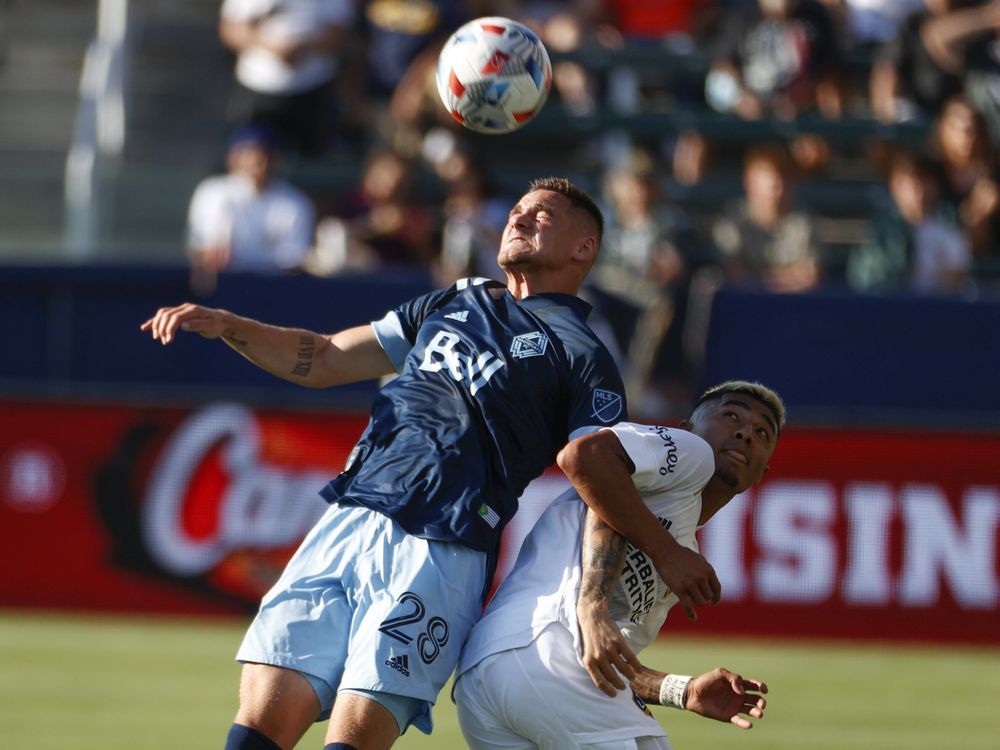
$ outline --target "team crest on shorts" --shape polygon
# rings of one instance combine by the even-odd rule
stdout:
[[[523,334],[517,336],[513,339],[510,352],[515,358],[522,359],[530,357],[540,356],[545,353],[549,340],[546,334],[539,331]]]
[[[613,422],[620,414],[622,410],[622,398],[620,395],[610,391],[600,389],[596,389],[593,394],[592,401],[592,407],[594,411],[594,416],[601,421],[607,423]]]

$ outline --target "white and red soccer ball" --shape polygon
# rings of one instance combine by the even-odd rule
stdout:
[[[465,127],[478,132],[493,134],[508,133],[521,127],[533,118],[544,105],[550,89],[552,74],[551,63],[546,49],[535,33],[523,24],[504,17],[484,17],[468,22],[452,34],[439,55],[436,75],[439,95],[449,113]]]

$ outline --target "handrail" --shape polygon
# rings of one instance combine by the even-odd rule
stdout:
[[[79,86],[79,100],[72,143],[67,155],[64,182],[64,203],[65,219],[64,244],[68,258],[82,261],[94,253],[101,214],[100,179],[106,160],[119,157],[124,149],[126,114],[124,91],[130,33],[129,0],[100,0],[97,13],[97,29],[85,55]]]

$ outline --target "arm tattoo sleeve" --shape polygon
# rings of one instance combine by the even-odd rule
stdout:
[[[582,574],[580,594],[581,601],[590,602],[608,599],[615,581],[620,576],[624,563],[626,547],[626,540],[601,520],[592,510],[587,509],[582,549]]]
[[[293,375],[304,377],[310,372],[313,362],[315,351],[315,341],[313,335],[301,335],[297,355],[297,361],[292,371]]]

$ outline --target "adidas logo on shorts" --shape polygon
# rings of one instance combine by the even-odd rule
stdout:
[[[384,664],[395,669],[405,676],[410,677],[410,672],[408,668],[408,655],[403,655],[398,657],[389,657]]]

